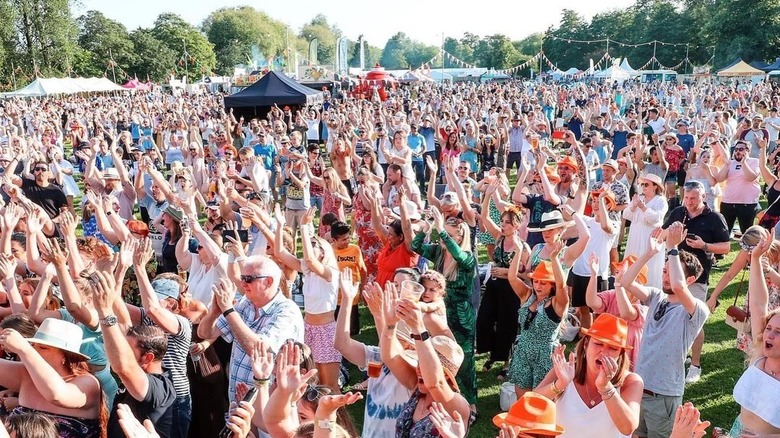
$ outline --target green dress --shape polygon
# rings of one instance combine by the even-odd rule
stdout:
[[[454,280],[447,280],[445,302],[448,325],[454,336],[456,341],[464,351],[464,360],[455,378],[462,394],[470,404],[476,404],[477,398],[477,388],[475,354],[474,346],[476,327],[476,313],[470,301],[475,274],[476,258],[472,252],[463,251],[453,239],[447,234],[434,231],[431,236],[433,240],[437,240],[437,234],[458,265],[457,276]],[[443,248],[438,244],[424,244],[425,233],[418,233],[412,243],[412,250],[434,263],[435,269],[441,273],[443,261]]]

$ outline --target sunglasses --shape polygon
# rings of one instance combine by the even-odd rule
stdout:
[[[309,385],[306,390],[304,395],[307,401],[312,402],[317,401],[320,397],[328,395],[332,392],[328,389],[324,388],[320,389],[320,387],[312,385]]]
[[[649,183],[640,183],[641,188],[642,187],[647,187],[652,185]]]
[[[249,284],[253,283],[253,282],[258,279],[269,278],[272,276],[266,275],[240,275],[240,280],[245,283]]]
[[[659,321],[665,314],[667,310],[669,303],[670,302],[666,301],[659,305],[654,315],[654,319],[655,321]]]
[[[734,151],[746,151],[749,149],[745,147],[738,147],[734,149],[736,150]]]

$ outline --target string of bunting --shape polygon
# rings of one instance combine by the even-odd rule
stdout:
[[[689,61],[689,60],[686,56],[686,58],[676,65],[671,67],[667,67],[660,63],[660,60],[658,63],[660,69],[669,70],[675,70],[675,71],[681,67],[687,62]]]
[[[510,68],[498,71],[499,73],[508,74],[512,74],[520,70],[522,70],[536,63],[540,59],[541,59],[543,55],[542,51],[531,57],[531,58],[520,64]]]
[[[684,47],[686,46],[692,49],[706,48],[710,49],[715,47],[713,46],[708,46],[690,45],[690,43],[672,43],[658,40],[654,40],[646,42],[633,44],[617,41],[610,38],[606,38],[591,40],[579,40],[571,38],[566,38],[554,36],[555,35],[546,34],[544,38],[567,42],[568,43],[576,43],[589,44],[606,43],[613,44],[624,47],[637,47],[656,44],[664,46]]]

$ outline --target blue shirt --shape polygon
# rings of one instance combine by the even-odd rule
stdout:
[[[254,149],[255,155],[263,158],[263,162],[266,170],[270,171],[274,171],[274,162],[278,152],[275,145],[271,144],[255,144]]]
[[[426,140],[422,135],[418,133],[419,134],[410,134],[407,139],[407,143],[409,147],[413,152],[412,161],[423,161],[422,155],[426,150]]]
[[[251,331],[259,336],[276,354],[288,339],[303,342],[304,325],[300,309],[294,302],[279,292],[270,302],[258,310],[246,297],[242,297],[235,306],[235,310]],[[229,373],[229,400],[235,399],[235,390],[237,382],[243,382],[253,387],[252,352],[247,353],[235,338],[227,320],[223,315],[216,320],[216,325],[225,341],[232,342],[232,349]]]
[[[679,134],[678,132],[677,136],[678,140],[678,144],[682,147],[686,154],[686,156],[695,145],[695,140],[693,134]]]

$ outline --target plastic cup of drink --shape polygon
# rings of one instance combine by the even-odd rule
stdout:
[[[369,377],[372,378],[377,378],[380,376],[381,372],[382,363],[380,362],[369,361],[367,367],[367,372]]]
[[[531,145],[532,149],[538,149],[539,145],[539,137],[535,136],[531,137]]]
[[[422,295],[425,290],[424,286],[423,286],[416,282],[408,280],[402,282],[401,287],[401,298],[409,299],[413,302],[418,302]]]

